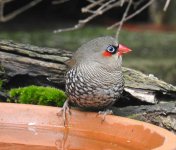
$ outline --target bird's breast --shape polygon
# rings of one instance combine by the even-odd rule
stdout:
[[[100,68],[100,70],[93,68],[86,69],[84,68],[80,69],[80,68],[75,67],[68,72],[66,76],[66,91],[69,96],[70,101],[75,104],[81,107],[92,108],[102,108],[107,106],[113,103],[118,99],[121,94],[123,90],[123,81],[122,74],[119,72],[114,73],[112,72],[106,73],[108,72],[103,72]]]

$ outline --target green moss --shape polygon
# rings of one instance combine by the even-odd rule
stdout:
[[[141,121],[145,121],[144,120],[142,116],[144,115],[140,114],[133,114],[126,117],[132,119],[133,119]]]
[[[139,115],[140,114],[133,114],[126,117],[129,117],[127,118],[133,119],[137,119]]]
[[[63,106],[63,104],[67,97],[64,92],[55,88],[49,87],[35,86],[31,85],[33,86],[30,86],[22,88],[11,89],[9,93],[10,97],[10,100],[8,101],[12,102],[28,104],[44,105],[55,106]]]

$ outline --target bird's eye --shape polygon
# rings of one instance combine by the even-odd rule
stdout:
[[[112,45],[109,45],[106,49],[106,51],[110,52],[111,54],[115,54],[117,50],[117,47]]]

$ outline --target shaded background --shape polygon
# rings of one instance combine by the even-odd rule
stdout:
[[[83,43],[95,37],[106,35],[115,35],[117,29],[110,30],[106,30],[106,27],[121,19],[121,17],[127,5],[119,9],[114,8],[114,9],[95,19],[89,23],[83,28],[75,31],[53,34],[54,29],[69,27],[77,23],[80,18],[84,18],[87,16],[80,13],[81,7],[87,4],[85,1],[79,0],[74,0],[58,5],[53,5],[50,0],[43,0],[42,2],[7,22],[0,22],[0,39],[10,40],[14,40],[15,42],[19,42],[48,47],[63,48],[69,50],[74,51]],[[124,56],[123,66],[125,66],[140,70],[147,74],[153,74],[159,78],[176,85],[176,29],[175,25],[176,19],[176,15],[174,5],[171,3],[166,13],[162,12],[164,5],[162,2],[154,8],[154,4],[152,7],[148,8],[137,16],[125,23],[120,35],[119,42],[133,49],[132,53]],[[5,14],[7,14],[29,2],[31,0],[16,0],[5,5]],[[133,8],[131,8],[130,13],[134,12]],[[144,0],[144,3],[148,2]]]

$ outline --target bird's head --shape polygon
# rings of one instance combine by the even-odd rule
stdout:
[[[79,62],[86,62],[84,63],[92,62],[96,62],[101,64],[103,65],[107,64],[105,65],[111,64],[109,65],[116,64],[117,64],[118,60],[120,65],[121,62],[123,54],[127,53],[131,51],[131,49],[127,48],[127,47],[120,44],[119,44],[115,38],[108,36],[104,36],[106,37],[100,37],[92,40],[81,46],[76,52],[74,58],[79,65]]]

